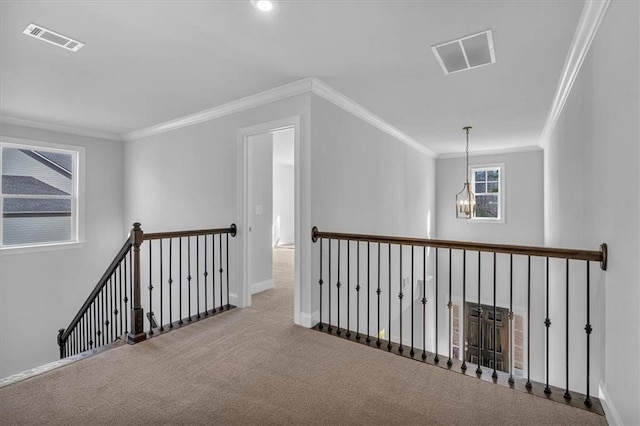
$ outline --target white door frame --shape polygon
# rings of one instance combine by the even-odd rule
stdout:
[[[237,296],[237,306],[242,307],[251,306],[250,271],[249,267],[251,263],[249,245],[250,241],[247,227],[250,222],[249,199],[249,185],[250,181],[249,154],[248,143],[251,136],[272,132],[289,128],[294,128],[294,203],[295,207],[294,218],[295,269],[294,284],[294,323],[300,323],[301,306],[300,301],[301,296],[300,247],[301,238],[300,223],[300,116],[293,116],[277,120],[258,124],[238,129],[238,212],[241,221],[238,225],[238,234],[240,241],[238,252],[240,279],[241,284]]]

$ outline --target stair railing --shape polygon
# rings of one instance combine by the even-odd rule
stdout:
[[[339,337],[465,374],[471,364],[477,377],[572,405],[601,412],[601,403],[590,395],[591,371],[591,291],[590,264],[598,261],[602,270],[607,269],[607,245],[602,243],[600,251],[537,247],[328,232],[322,232],[313,226],[311,237],[314,243],[319,242],[318,267],[319,321],[313,328]],[[561,259],[553,264],[554,298],[556,337],[565,342],[554,362],[556,387],[550,383],[550,259]],[[574,354],[584,355],[584,380],[572,375],[571,385],[578,383],[584,395],[570,388],[570,371],[574,374],[576,369],[570,362],[570,339]],[[573,291],[585,300],[584,309],[577,309],[574,302],[570,318],[570,270]],[[534,351],[544,367],[537,375],[538,383],[532,380],[531,355]],[[535,307],[544,313],[532,320],[532,284],[541,303]],[[542,336],[539,347],[532,349],[532,326]],[[515,310],[514,293],[522,304]],[[519,370],[514,372],[514,352],[520,357],[515,362]],[[586,332],[583,343],[576,336],[580,332]],[[586,324],[576,323],[584,317]],[[532,258],[538,259],[532,269]],[[583,267],[574,262],[585,262]]]
[[[229,236],[236,236],[236,224],[223,228],[145,234],[139,223],[135,223],[126,241],[67,328],[59,330],[57,338],[61,358],[96,349],[118,341],[125,341],[131,344],[140,342],[152,336],[233,308],[229,301]],[[148,293],[142,291],[142,283],[148,283]],[[143,305],[149,307],[145,320]],[[148,256],[141,254],[146,249]],[[209,271],[213,272],[209,282]]]

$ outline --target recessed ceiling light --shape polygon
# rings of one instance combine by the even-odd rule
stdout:
[[[491,64],[496,62],[494,47],[493,43],[492,30],[487,30],[482,32],[474,34],[454,40],[432,46],[432,50],[443,70],[445,74],[449,74]]]
[[[22,33],[25,34],[70,51],[77,52],[80,48],[84,46],[84,43],[73,39],[35,24],[30,23]]]
[[[268,0],[259,0],[254,3],[256,8],[260,10],[260,11],[267,12],[273,10],[274,6],[272,1]]]

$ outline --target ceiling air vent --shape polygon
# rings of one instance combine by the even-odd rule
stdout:
[[[490,64],[495,62],[495,55],[491,29],[485,31],[436,45],[431,47],[434,53],[445,74],[449,74],[457,72],[471,69]]]
[[[70,38],[32,23],[25,28],[23,33],[46,42],[63,48],[71,51],[76,52],[82,47],[84,46],[84,43]]]

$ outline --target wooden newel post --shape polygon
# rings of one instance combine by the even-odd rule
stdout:
[[[141,304],[141,288],[140,265],[140,248],[143,241],[143,233],[140,223],[134,223],[130,236],[133,248],[133,263],[132,267],[133,271],[133,289],[131,311],[131,320],[130,331],[127,337],[128,344],[134,344],[146,339],[146,334],[143,330],[144,326],[143,322],[144,314]]]
[[[60,359],[61,359],[65,358],[66,354],[65,355],[66,349],[65,351],[66,342],[63,342],[62,337],[65,331],[65,329],[63,328],[58,330],[57,341],[59,347],[59,351]]]

